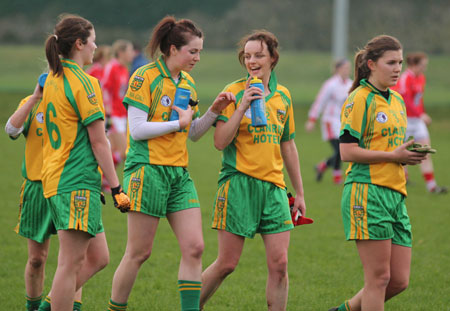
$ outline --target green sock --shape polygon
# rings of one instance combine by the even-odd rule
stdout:
[[[39,296],[34,298],[30,297],[27,294],[26,296],[26,305],[27,311],[36,311],[38,310],[41,303],[42,297],[42,295]]]
[[[114,302],[111,298],[108,305],[108,311],[126,311],[127,309],[127,303],[122,304]]]
[[[348,300],[346,301],[341,305],[338,307],[338,311],[351,311],[350,304],[349,306],[349,302]]]
[[[39,311],[51,311],[51,298],[49,296],[45,296],[47,297],[41,302],[39,309]]]
[[[197,281],[178,280],[178,286],[180,294],[181,300],[181,311],[200,311],[200,295],[202,283]]]
[[[81,301],[74,301],[73,310],[74,311],[81,311],[82,303]]]

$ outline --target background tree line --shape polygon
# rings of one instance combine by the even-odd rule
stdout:
[[[179,18],[183,17],[193,19],[203,30],[206,36],[205,48],[226,49],[234,49],[239,38],[250,30],[264,28],[274,32],[280,40],[283,49],[309,50],[329,51],[331,47],[331,35],[333,0],[168,0],[164,1],[146,0],[18,0],[12,1],[0,0],[0,43],[42,44],[48,33],[52,32],[58,15],[64,12],[76,13],[92,21],[96,28],[98,43],[109,43],[118,38],[126,38],[146,44],[152,28],[164,15],[172,14]],[[421,50],[436,54],[450,52],[450,0],[350,0],[349,25],[349,52],[353,52],[357,47],[361,47],[371,37],[381,33],[394,35],[400,39],[406,50]]]

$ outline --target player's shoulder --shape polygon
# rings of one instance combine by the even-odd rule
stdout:
[[[224,91],[232,92],[232,93],[236,94],[242,90],[244,90],[246,85],[247,78],[240,78],[228,84],[224,87]]]
[[[278,83],[277,86],[277,91],[285,95],[290,98],[291,98],[290,92],[289,92],[288,88],[283,85],[282,85]]]
[[[151,62],[140,67],[134,72],[133,76],[137,76],[145,79],[146,78],[153,78],[161,74],[160,73],[160,72],[155,63],[156,62]]]
[[[360,85],[350,93],[347,99],[347,103],[350,104],[354,105],[365,104],[369,95],[372,91],[369,87],[362,85]]]
[[[95,88],[99,87],[99,83],[98,79],[90,75],[78,67],[68,67],[64,69],[64,75],[67,80],[72,88],[77,88],[84,89],[88,94],[93,93]]]

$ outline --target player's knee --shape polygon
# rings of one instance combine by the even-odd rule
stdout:
[[[287,275],[288,263],[288,259],[287,254],[285,255],[277,256],[276,259],[271,260],[268,264],[269,273],[275,274],[281,276],[279,277],[283,277]]]
[[[183,251],[183,255],[188,257],[191,258],[200,259],[203,253],[204,249],[204,245],[203,241],[199,241],[199,242],[192,243]]]
[[[233,261],[225,261],[227,262],[223,262],[219,265],[220,269],[219,269],[221,277],[225,277],[234,272],[237,266],[237,262]]]
[[[101,256],[97,256],[93,264],[95,265],[97,271],[99,271],[103,269],[109,264],[110,260],[109,253],[105,253],[107,254],[102,254]]]
[[[390,275],[389,271],[387,271],[381,272],[381,271],[375,275],[374,276],[371,283],[372,283],[372,285],[377,287],[380,288],[386,288],[390,282]]]
[[[128,257],[128,261],[129,260],[140,266],[141,265],[150,257],[152,252],[151,249],[149,250],[145,250],[129,253],[126,254],[126,257]]]
[[[40,255],[36,256],[34,256],[30,257],[28,261],[30,266],[34,269],[36,270],[43,269],[44,265],[46,261],[46,256]]]
[[[408,288],[409,284],[409,279],[405,279],[401,280],[391,280],[389,284],[389,286],[393,294],[396,295],[402,292]]]

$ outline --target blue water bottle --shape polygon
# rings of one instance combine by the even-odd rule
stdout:
[[[188,84],[182,82],[177,88],[173,105],[185,110],[187,109],[189,102],[191,93],[190,88]],[[177,111],[173,110],[172,111],[168,121],[172,121],[177,120],[179,119],[179,115]]]
[[[262,127],[267,125],[266,113],[265,108],[265,103],[264,99],[253,99],[250,105],[252,126],[255,127]],[[250,83],[250,86],[260,88],[263,92],[264,95],[264,87],[261,80],[254,76]]]
[[[48,75],[48,73],[43,73],[39,76],[38,80],[39,86],[40,84],[41,89],[43,89]]]

